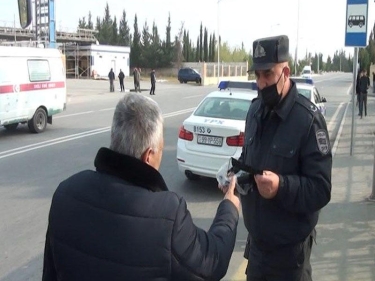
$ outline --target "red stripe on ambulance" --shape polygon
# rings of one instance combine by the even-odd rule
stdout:
[[[4,85],[0,86],[0,94],[4,94],[18,92],[34,91],[39,90],[43,90],[60,88],[64,88],[65,87],[65,83],[64,81],[60,81],[58,82],[43,82],[31,83],[16,85]]]

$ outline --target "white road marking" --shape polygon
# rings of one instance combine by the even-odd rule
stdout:
[[[183,97],[183,99],[187,99],[199,97],[205,96],[207,94],[202,94],[200,95],[195,95],[191,96]]]
[[[0,152],[0,159],[6,158],[12,156],[27,152],[38,149],[54,145],[82,138],[110,131],[111,127],[107,126],[108,127],[104,127],[96,129],[75,134],[65,136],[45,141],[16,148]],[[163,115],[164,118],[168,118],[179,115],[191,112],[196,108],[191,108],[169,113]],[[77,113],[78,114],[72,114],[68,116],[81,115]],[[86,114],[89,112],[84,112],[80,114]],[[69,115],[64,115],[67,116]]]
[[[94,113],[94,111],[85,111],[87,112],[73,113],[75,114],[62,115],[54,116],[53,119],[56,119],[69,117],[81,115],[87,114]]]
[[[346,106],[346,108],[342,119],[341,122],[336,138],[332,148],[332,157],[334,158],[336,151],[337,150],[340,139],[342,133],[343,127],[344,126],[347,113],[350,103],[349,101]],[[349,94],[351,93],[352,85],[351,85],[348,90],[347,93]]]

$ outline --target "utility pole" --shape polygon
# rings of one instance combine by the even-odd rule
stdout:
[[[217,74],[218,80],[218,85],[220,82],[220,33],[219,29],[220,15],[219,4],[221,0],[218,0],[217,3],[217,24],[218,42],[217,50],[218,66],[218,70]]]
[[[320,58],[320,53],[318,53],[318,57],[317,66],[317,74],[321,73],[320,72],[319,68]]]
[[[299,20],[300,4],[300,0],[298,0],[298,4],[297,21],[297,38],[295,54],[295,59],[294,63],[295,71],[295,76],[299,75],[297,73],[297,67],[298,53],[298,49],[299,33]]]

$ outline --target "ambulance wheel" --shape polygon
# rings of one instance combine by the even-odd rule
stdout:
[[[28,121],[28,126],[31,132],[35,133],[39,133],[44,131],[46,127],[47,123],[47,115],[44,109],[42,108],[38,108],[34,114],[33,118]]]
[[[4,125],[5,129],[9,130],[11,130],[9,131],[14,130],[18,127],[18,123],[14,123],[12,124]]]

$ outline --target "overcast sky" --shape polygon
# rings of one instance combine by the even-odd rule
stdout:
[[[333,56],[335,50],[343,49],[348,53],[353,53],[353,47],[345,48],[346,8],[347,0],[315,0],[311,1],[303,0],[262,0],[258,1],[250,0],[202,0],[183,1],[179,0],[99,0],[95,1],[85,0],[56,0],[57,30],[74,31],[78,24],[78,19],[88,15],[89,10],[92,14],[94,25],[98,16],[103,17],[106,2],[108,2],[112,17],[116,14],[118,21],[124,9],[126,11],[128,22],[133,34],[133,25],[135,13],[138,18],[138,25],[141,30],[146,20],[150,28],[155,20],[161,38],[165,38],[165,30],[169,12],[171,16],[172,37],[176,35],[183,21],[184,26],[190,33],[190,37],[195,45],[201,23],[208,29],[208,33],[217,33],[218,29],[223,41],[228,42],[231,47],[241,46],[242,41],[248,51],[252,48],[252,42],[258,38],[280,34],[288,34],[290,41],[290,52],[293,56],[298,42],[298,58],[305,57],[306,50],[310,52],[321,51],[326,61],[327,55]],[[15,17],[18,27],[17,0],[1,0],[0,17],[0,26],[13,26]],[[368,21],[368,34],[375,21],[375,1],[369,0]]]

